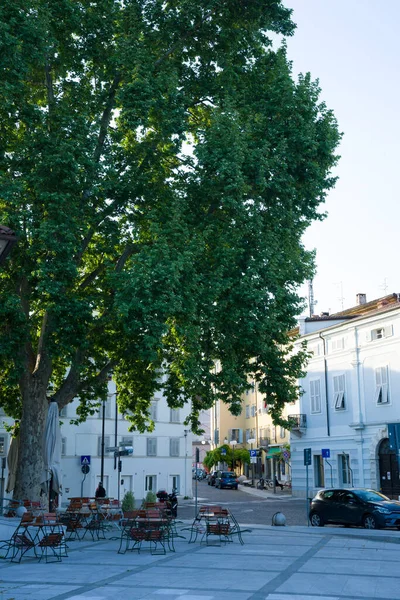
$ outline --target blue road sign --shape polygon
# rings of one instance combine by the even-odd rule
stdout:
[[[226,450],[227,449],[223,448],[221,450],[221,455],[224,456],[226,455]]]
[[[91,456],[89,455],[81,455],[81,465],[90,465],[91,463]]]
[[[311,448],[305,448],[304,451],[304,466],[308,466],[312,464],[311,457]]]
[[[323,459],[324,458],[330,458],[330,449],[323,449],[321,451]]]
[[[257,450],[250,450],[250,457],[257,457]]]

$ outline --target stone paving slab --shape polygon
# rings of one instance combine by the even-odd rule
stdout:
[[[47,564],[38,562],[34,557],[24,557],[20,565],[4,560],[0,561],[0,600],[125,600],[360,600],[400,600],[400,556],[399,533],[395,531],[370,531],[328,527],[322,528],[254,526],[249,525],[250,531],[243,534],[245,544],[241,546],[237,539],[232,543],[219,546],[206,546],[198,541],[192,545],[188,543],[189,533],[185,532],[187,539],[177,539],[175,543],[176,553],[169,552],[164,556],[152,556],[148,550],[121,555],[117,553],[120,543],[116,540],[69,542],[69,556],[60,563]]]

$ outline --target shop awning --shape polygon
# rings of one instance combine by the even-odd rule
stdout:
[[[268,450],[266,457],[267,459],[275,457],[282,452],[282,448],[280,447],[269,447]]]

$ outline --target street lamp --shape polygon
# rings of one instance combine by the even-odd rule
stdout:
[[[235,469],[235,464],[234,453],[235,445],[237,444],[237,440],[232,440],[228,443],[232,446],[232,470],[234,473]]]
[[[106,401],[103,397],[102,402],[102,426],[101,447],[101,471],[100,480],[103,486],[104,484],[104,466],[105,444],[105,403]]]
[[[254,460],[252,456],[251,457],[251,463],[252,481],[252,488],[254,485]],[[251,450],[253,450],[253,445],[256,441],[255,438],[251,438],[247,440],[247,443],[251,444]]]
[[[0,264],[3,264],[7,256],[17,241],[17,238],[14,232],[9,228],[5,226],[0,225]]]
[[[190,430],[185,429],[184,431],[185,443],[185,458],[184,467],[185,471],[184,473],[185,491],[185,498],[187,495],[187,436]]]

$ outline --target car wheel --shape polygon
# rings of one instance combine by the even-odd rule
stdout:
[[[372,514],[368,514],[364,516],[363,521],[363,527],[367,529],[378,529],[379,527],[377,523],[376,519]]]
[[[318,513],[314,512],[310,514],[310,522],[312,526],[317,527],[323,527],[324,525],[323,519],[322,518]]]

